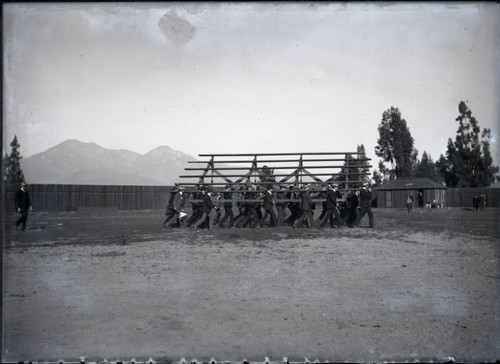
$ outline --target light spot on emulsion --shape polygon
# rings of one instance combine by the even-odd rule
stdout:
[[[177,16],[174,12],[170,12],[162,16],[162,17],[159,21],[158,25],[162,33],[167,39],[167,40],[176,44],[186,44],[193,36],[195,32],[196,28],[189,23],[188,21]]]

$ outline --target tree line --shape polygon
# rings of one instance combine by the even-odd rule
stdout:
[[[481,130],[478,122],[465,102],[461,101],[458,107],[458,116],[455,120],[458,124],[458,129],[454,141],[449,137],[445,156],[441,154],[438,160],[434,161],[429,153],[424,151],[420,160],[418,158],[418,152],[414,145],[414,141],[409,128],[399,109],[392,107],[383,113],[381,122],[378,128],[379,136],[375,150],[376,155],[381,158],[378,164],[378,170],[373,172],[374,185],[378,186],[400,177],[426,177],[439,183],[443,183],[448,187],[486,187],[500,180],[498,175],[499,167],[494,165],[490,150],[491,130],[487,128]]]

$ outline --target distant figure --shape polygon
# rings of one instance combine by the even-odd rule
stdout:
[[[227,184],[225,188],[223,195],[224,201],[224,205],[223,203],[225,213],[224,217],[219,221],[219,227],[223,227],[225,221],[229,218],[229,227],[233,227],[234,225],[234,215],[232,210],[233,206],[232,199],[232,192],[231,185]]]
[[[301,212],[301,216],[293,223],[292,227],[301,227],[305,220],[310,228],[317,226],[313,218],[312,211],[311,213],[313,203],[309,191],[309,187],[305,184],[302,191],[299,196],[301,200],[299,208]]]
[[[358,193],[358,192],[351,190],[348,194],[346,198],[348,213],[347,223],[348,227],[352,228],[356,226],[357,224],[357,209],[359,204]]]
[[[479,206],[480,210],[483,210],[486,205],[486,199],[484,195],[484,194],[481,193],[479,197]]]
[[[197,229],[200,225],[205,224],[204,227],[208,229],[210,228],[210,219],[209,215],[213,207],[214,208],[215,207],[212,201],[212,198],[210,193],[208,192],[206,187],[202,188],[203,201],[202,199],[201,211],[202,213],[200,218],[194,223],[193,228]]]
[[[270,226],[276,226],[276,220],[277,222],[276,216],[273,209],[275,203],[272,195],[273,191],[273,187],[268,187],[265,193],[264,192],[263,202],[263,206],[262,206],[265,212],[263,216],[260,220],[258,224],[259,228],[263,226],[268,216],[270,216]]]
[[[184,187],[175,187],[171,193],[171,196],[167,207],[166,216],[167,216],[164,225],[166,228],[175,227],[180,227],[180,214],[185,205]]]
[[[479,198],[476,193],[476,196],[475,194],[472,201],[473,205],[473,209],[475,210],[478,210],[479,208],[480,202]]]
[[[408,213],[410,213],[412,211],[413,207],[413,200],[411,196],[409,195],[408,194],[406,202]]]
[[[340,214],[337,203],[337,198],[343,197],[337,189],[337,185],[328,185],[327,187],[326,204],[324,205],[326,210],[325,216],[321,222],[321,227],[325,226],[328,221],[330,225],[333,229],[335,221],[337,226],[340,226],[342,223]]]
[[[19,189],[15,195],[15,204],[17,212],[21,213],[21,217],[14,223],[17,228],[21,224],[22,231],[25,231],[28,217],[28,210],[32,210],[32,207],[29,194],[26,188],[26,183],[22,182]]]
[[[368,214],[369,220],[369,228],[373,228],[374,226],[374,221],[373,214],[371,209],[372,195],[371,191],[369,188],[369,184],[365,183],[360,191],[360,205],[361,209],[359,213],[358,224],[364,216],[366,214]]]

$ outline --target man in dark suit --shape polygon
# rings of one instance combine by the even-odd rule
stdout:
[[[282,200],[277,202],[276,201],[277,217],[277,226],[282,226],[284,222],[285,218],[285,204],[283,201],[285,198],[285,186],[281,185],[280,186],[276,196],[278,200]]]
[[[201,202],[192,202],[191,204],[192,210],[192,214],[188,220],[186,221],[186,225],[187,227],[191,227],[201,216]],[[196,185],[194,190],[191,194],[191,200],[201,200],[203,196],[201,192],[200,193],[201,187],[200,185]]]
[[[272,195],[273,191],[273,187],[268,187],[265,193],[264,192],[263,202],[263,206],[262,206],[265,212],[265,213],[261,219],[258,224],[258,227],[262,227],[266,220],[269,215],[270,217],[270,226],[276,226],[276,216],[273,209],[274,205],[274,200]]]
[[[175,187],[171,193],[171,197],[168,204],[167,209],[166,219],[163,225],[167,228],[174,227],[180,227],[180,214],[183,207],[185,206],[184,187],[180,186],[179,187]]]
[[[348,211],[348,215],[347,222],[348,227],[352,228],[357,226],[357,210],[359,203],[358,195],[359,193],[353,190],[351,190],[348,194],[346,199]]]
[[[357,224],[359,225],[359,223],[366,213],[368,214],[369,220],[369,228],[373,228],[374,226],[374,220],[372,210],[371,211],[372,194],[369,188],[369,184],[365,183],[362,188],[360,192],[360,210]]]
[[[237,227],[245,227],[249,225],[253,228],[258,224],[259,220],[256,208],[257,202],[245,201],[244,204],[244,217],[238,222]],[[244,200],[254,200],[256,197],[256,191],[254,187],[249,187],[247,191],[244,192]]]
[[[17,228],[21,223],[21,229],[25,232],[28,215],[28,210],[32,210],[32,207],[29,194],[26,188],[26,183],[22,182],[19,189],[15,195],[15,202],[16,210],[21,213],[21,217],[14,223]]]
[[[203,197],[202,201],[201,210],[202,214],[199,220],[194,223],[193,228],[197,228],[202,224],[204,223],[206,225],[204,227],[208,229],[210,228],[210,219],[209,215],[213,207],[214,209],[214,206],[211,195],[207,190],[205,186],[202,190]]]
[[[336,221],[336,225],[339,226],[341,225],[341,220],[340,213],[337,206],[337,199],[342,197],[340,193],[336,188],[337,186],[328,185],[327,187],[326,202],[325,206],[326,210],[325,216],[321,222],[321,227],[325,226],[328,221],[331,227],[334,228],[334,221]]]
[[[228,226],[233,227],[234,225],[234,215],[232,210],[233,206],[232,199],[232,190],[230,185],[226,185],[223,195],[224,201],[224,208],[225,214],[221,221],[220,219],[219,226],[223,227],[224,222],[229,218],[230,225]]]
[[[291,226],[296,227],[301,227],[305,219],[306,220],[310,228],[317,226],[315,222],[311,211],[313,202],[310,195],[308,186],[304,184],[303,190],[299,196],[301,200],[299,208],[302,213],[298,220]]]

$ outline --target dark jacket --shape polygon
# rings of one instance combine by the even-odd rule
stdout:
[[[360,206],[363,207],[371,207],[372,193],[368,190],[366,188],[362,188],[360,192]]]
[[[300,195],[301,200],[300,205],[300,210],[305,211],[311,210],[312,200],[308,191],[303,191]]]
[[[337,207],[337,198],[339,198],[341,197],[340,192],[333,190],[329,190],[326,197],[326,208],[328,209],[332,209],[336,207]]]
[[[273,208],[274,202],[272,195],[272,193],[268,191],[264,192],[263,205],[264,210],[269,210]]]
[[[179,191],[179,192],[176,193],[173,202],[173,209],[178,210],[179,210],[185,206],[185,198],[184,193]]]
[[[15,199],[15,203],[16,209],[19,208],[22,210],[26,210],[30,208],[31,204],[29,194],[25,189],[24,191],[20,189],[16,192]]]
[[[211,196],[207,193],[203,196],[202,207],[202,213],[210,213],[211,209],[214,208],[214,207]]]
[[[224,207],[232,207],[233,204],[232,201],[230,201],[232,198],[232,192],[225,192],[223,193],[224,203]]]
[[[347,207],[351,209],[356,209],[359,204],[359,201],[357,196],[355,192],[354,191],[350,191],[346,199],[347,201]]]

